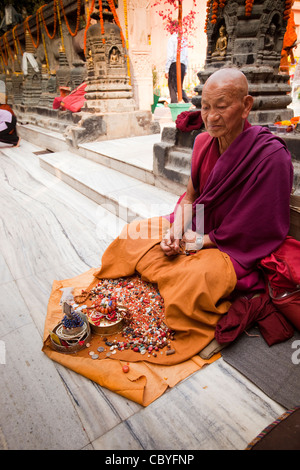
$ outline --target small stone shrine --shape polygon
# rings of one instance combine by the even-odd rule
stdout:
[[[142,135],[159,132],[159,126],[152,122],[152,116],[151,111],[140,111],[136,109],[136,104],[133,98],[133,92],[129,81],[127,65],[127,57],[122,33],[107,2],[103,1],[101,20],[99,11],[97,7],[91,17],[97,22],[87,29],[86,40],[87,74],[86,80],[87,84],[85,97],[86,101],[81,111],[81,119],[76,127],[70,129],[71,142],[79,143],[94,140],[125,137],[132,135]]]

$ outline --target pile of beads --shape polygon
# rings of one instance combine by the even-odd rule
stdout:
[[[101,280],[90,292],[92,300],[93,313],[88,313],[91,319],[93,315],[111,315],[108,310],[103,312],[103,308],[106,309],[115,305],[122,304],[128,309],[130,316],[130,322],[124,328],[122,332],[123,341],[112,341],[106,340],[106,345],[112,348],[121,351],[130,349],[143,355],[147,353],[155,356],[165,347],[169,350],[168,354],[172,354],[175,352],[171,347],[171,341],[174,340],[174,331],[170,330],[164,323],[165,317],[164,301],[155,285],[145,282],[137,275],[129,278],[107,279]]]

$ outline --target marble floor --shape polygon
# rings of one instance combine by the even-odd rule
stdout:
[[[101,256],[106,247],[117,234],[124,223],[92,200],[40,167],[38,154],[42,149],[22,139],[20,147],[16,149],[0,148],[0,197],[1,203],[0,226],[0,369],[1,390],[0,397],[0,450],[7,450],[136,450],[242,450],[265,427],[286,410],[270,399],[250,382],[221,359],[206,367],[175,386],[146,408],[109,391],[50,360],[41,350],[43,330],[47,306],[53,280],[71,278],[100,264]],[[99,231],[99,222],[105,218],[106,226]]]

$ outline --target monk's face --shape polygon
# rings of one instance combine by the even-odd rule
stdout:
[[[243,131],[244,121],[248,116],[252,103],[252,98],[247,95],[243,95],[240,90],[235,88],[235,83],[230,81],[221,85],[213,80],[203,88],[202,97],[202,104],[201,113],[206,129],[211,136],[216,138],[223,139],[229,144]]]

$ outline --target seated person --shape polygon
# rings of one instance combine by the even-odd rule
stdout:
[[[11,108],[7,105],[2,104],[4,105],[0,105],[0,142],[7,144],[18,147],[20,143],[20,139],[17,134],[16,127],[17,120]]]
[[[207,79],[202,92],[202,117],[206,130],[196,137],[192,155],[191,173],[186,192],[179,200],[173,214],[132,223],[126,226],[120,235],[107,249],[102,258],[102,265],[95,277],[102,278],[113,278],[132,275],[137,271],[144,280],[157,284],[165,304],[166,324],[176,331],[176,344],[186,351],[186,358],[198,353],[213,340],[216,325],[222,314],[227,313],[234,298],[239,295],[252,295],[265,290],[265,283],[258,265],[259,261],[274,251],[283,242],[289,231],[290,197],[293,180],[293,168],[290,155],[283,140],[274,135],[266,128],[259,126],[251,126],[247,119],[254,100],[248,93],[248,84],[245,75],[236,68],[223,68],[215,72]],[[189,256],[182,256],[185,242],[196,252]],[[198,207],[204,207],[202,224],[196,217]]]

